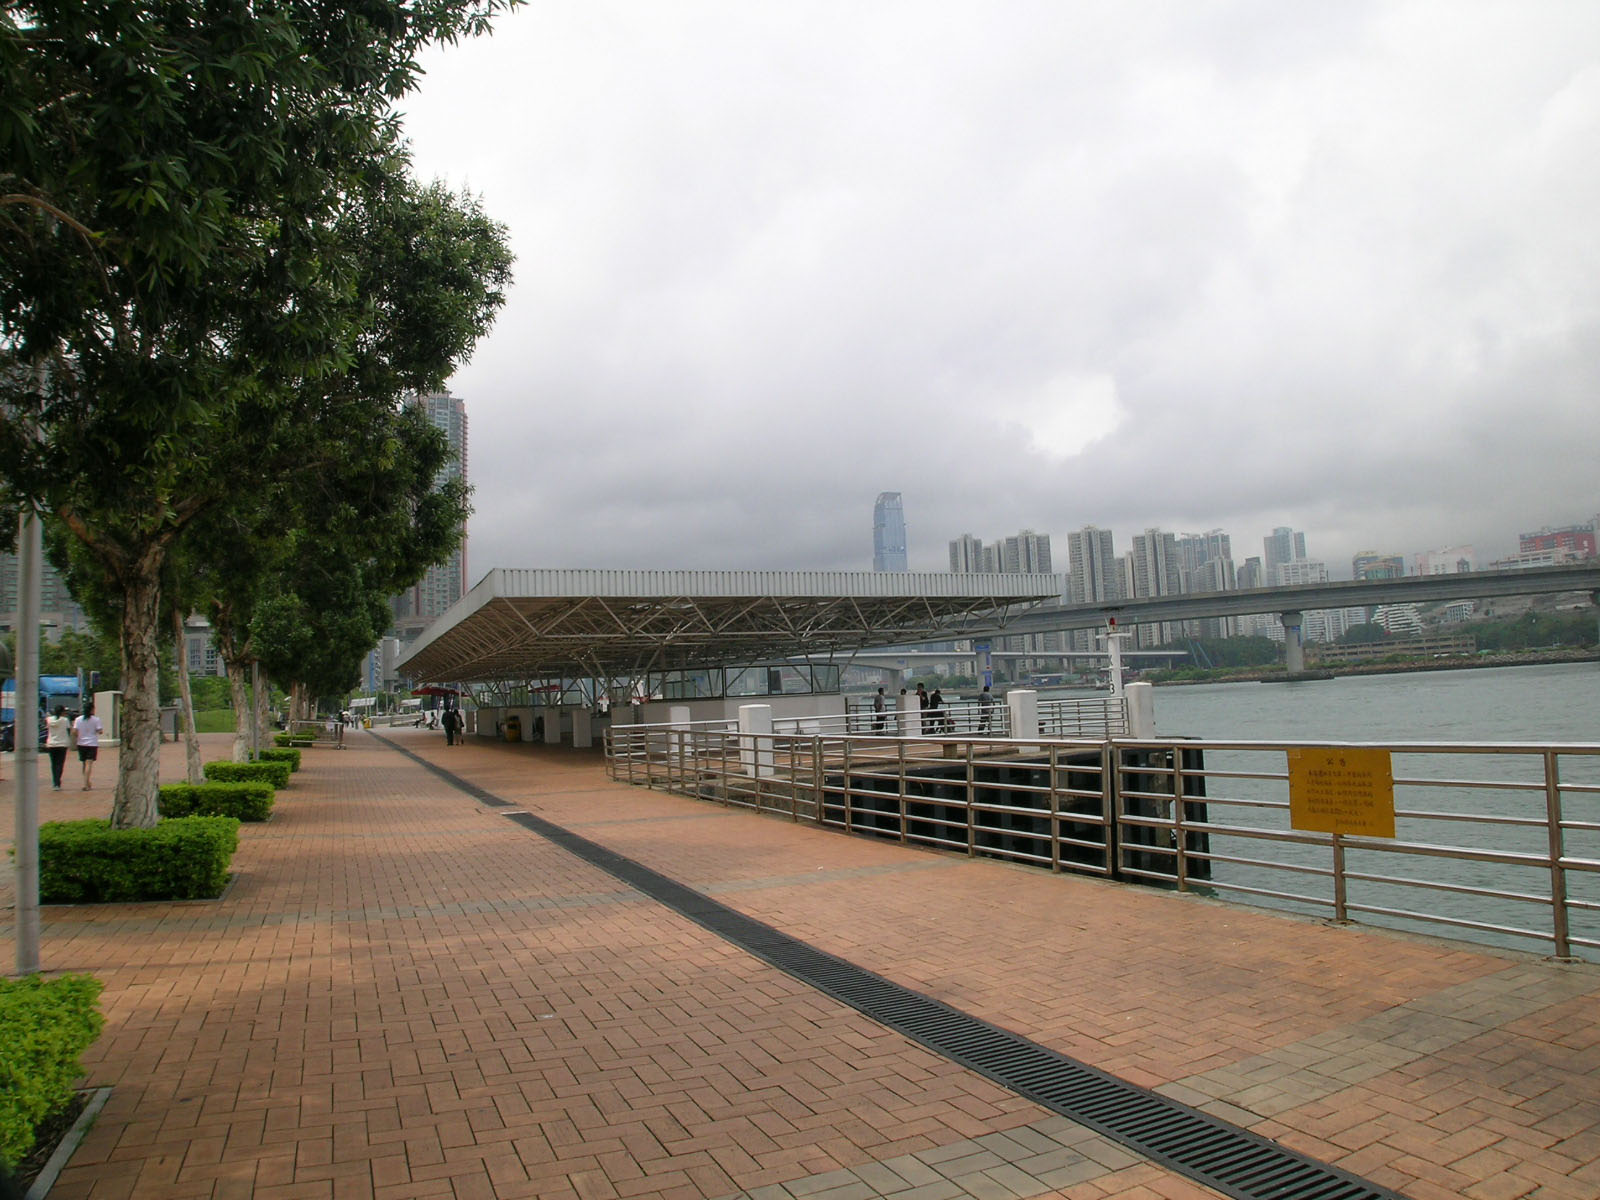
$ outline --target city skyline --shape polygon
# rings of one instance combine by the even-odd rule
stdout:
[[[474,406],[473,567],[861,568],[863,514],[884,487],[904,494],[911,569],[938,569],[957,534],[1107,527],[1125,548],[1143,530],[1229,530],[1240,545],[1283,525],[1306,531],[1333,573],[1363,549],[1406,555],[1470,544],[1484,563],[1514,552],[1520,531],[1587,521],[1600,507],[1593,381],[1600,376],[1600,165],[1600,6],[1391,0],[1348,6],[1064,6],[1013,0],[982,8],[941,3],[780,9],[696,0],[660,9],[601,0],[578,9],[538,5],[499,16],[493,37],[428,52],[423,88],[402,106],[419,173],[471,189],[509,230],[519,274],[496,325],[449,385]]]

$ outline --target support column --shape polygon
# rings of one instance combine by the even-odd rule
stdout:
[[[1303,673],[1305,669],[1302,629],[1303,614],[1299,611],[1289,611],[1278,614],[1284,630],[1285,660],[1286,673],[1292,675]]]
[[[740,752],[744,773],[752,777],[768,777],[774,774],[772,706],[767,704],[749,704],[739,706]]]
[[[573,741],[574,748],[587,748],[593,745],[591,714],[586,707],[576,707],[571,710]]]
[[[541,709],[543,715],[544,743],[548,745],[559,745],[561,741],[561,708],[557,705],[545,705]],[[528,740],[532,740],[530,719]]]

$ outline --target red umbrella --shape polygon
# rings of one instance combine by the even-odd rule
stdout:
[[[427,685],[412,690],[411,696],[453,696],[462,694],[456,689],[434,685]]]

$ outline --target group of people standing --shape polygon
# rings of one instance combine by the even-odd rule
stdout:
[[[937,688],[930,694],[923,683],[918,683],[916,692],[921,713],[921,728],[924,733],[949,733],[954,731],[954,720],[951,711],[945,707],[941,690]],[[998,703],[989,685],[985,685],[978,699],[979,713],[978,733],[985,734],[990,733],[994,706]],[[885,730],[888,718],[888,698],[883,687],[879,687],[873,697],[874,731],[880,734]],[[900,697],[906,697],[906,689],[901,688]]]
[[[65,706],[58,704],[46,722],[46,751],[50,761],[53,790],[61,790],[65,764],[69,752],[75,745],[82,772],[82,790],[92,790],[92,775],[104,726],[89,702],[78,717],[69,719]]]

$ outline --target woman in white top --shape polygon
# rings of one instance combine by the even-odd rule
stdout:
[[[65,763],[70,745],[71,724],[63,705],[58,705],[47,721],[47,733],[46,748],[50,762],[53,790],[60,790]]]
[[[83,772],[83,790],[92,790],[92,775],[94,763],[97,758],[100,734],[103,730],[103,724],[95,714],[92,703],[86,705],[83,712],[73,723],[78,751],[78,756]]]

